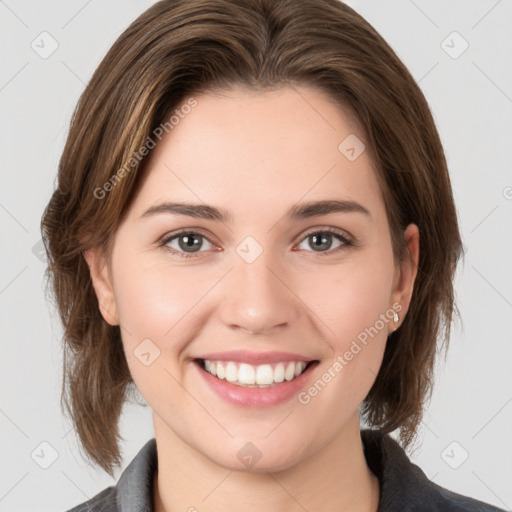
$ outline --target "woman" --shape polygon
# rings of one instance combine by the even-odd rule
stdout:
[[[403,452],[413,442],[431,386],[438,335],[448,339],[454,306],[453,277],[462,249],[452,191],[442,146],[425,98],[404,65],[374,29],[354,11],[337,0],[280,1],[266,0],[163,1],[152,6],[119,37],[91,79],[75,112],[59,168],[58,184],[42,220],[52,283],[65,330],[64,402],[88,457],[111,475],[120,462],[118,421],[126,396],[136,388],[152,408],[155,434],[126,469],[117,483],[73,510],[146,511],[315,510],[387,511],[404,510],[499,510],[431,483]],[[388,435],[398,429],[400,445]],[[372,429],[360,429],[360,415]]]

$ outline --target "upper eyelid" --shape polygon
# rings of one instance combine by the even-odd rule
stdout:
[[[302,240],[306,237],[314,233],[320,233],[327,232],[331,234],[336,235],[336,234],[349,240],[352,240],[353,237],[348,233],[346,231],[339,228],[329,227],[326,227],[322,228],[310,228],[312,229],[306,231],[301,240]]]
[[[164,235],[159,239],[158,243],[168,243],[172,240],[182,235],[192,234],[195,235],[199,235],[204,238],[208,240],[212,245],[213,243],[208,236],[201,232],[201,230],[197,228],[186,228],[177,231],[168,233]]]

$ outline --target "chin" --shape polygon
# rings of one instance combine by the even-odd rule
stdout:
[[[282,447],[276,451],[276,444],[275,440],[262,440],[261,443],[248,441],[238,442],[235,441],[236,448],[226,447],[224,451],[209,454],[203,452],[212,462],[226,469],[233,471],[255,474],[274,473],[287,470],[298,464],[307,457],[304,443],[297,443],[297,446]]]

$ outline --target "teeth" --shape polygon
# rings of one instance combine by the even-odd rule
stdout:
[[[225,368],[222,364],[218,363],[216,365],[217,370],[216,371],[216,376],[220,379],[224,379],[225,377]]]
[[[270,365],[266,364],[267,365],[262,365],[258,366],[255,378],[255,383],[260,384],[269,385],[274,383],[274,371]],[[242,380],[239,376],[239,379],[242,383]]]
[[[276,383],[280,383],[285,380],[290,381],[299,376],[305,369],[307,363],[302,361],[294,362],[282,362],[275,364],[252,365],[245,363],[203,360],[206,371],[220,379],[224,379],[236,385],[248,387],[269,387]]]
[[[283,382],[285,377],[285,367],[283,363],[278,363],[274,369],[274,373],[273,380],[278,383]]]
[[[256,372],[253,366],[248,364],[242,363],[238,370],[238,380],[240,384],[252,385],[256,383]],[[258,384],[265,384],[265,382],[258,382]],[[234,367],[236,372],[236,366],[233,364]],[[235,380],[232,381],[235,382]]]
[[[226,365],[226,380],[230,382],[234,382],[239,379],[238,378],[238,371],[236,366],[234,363],[230,363]]]
[[[288,364],[284,373],[284,378],[288,381],[292,380],[294,378],[295,374],[295,366],[291,364]]]

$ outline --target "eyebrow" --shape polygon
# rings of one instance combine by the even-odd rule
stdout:
[[[296,220],[305,219],[335,213],[360,213],[372,218],[368,209],[356,202],[348,200],[319,200],[298,204],[290,208],[286,215],[289,219]],[[165,202],[153,206],[148,209],[141,215],[141,219],[149,217],[156,214],[169,213],[187,216],[194,218],[219,221],[224,223],[228,223],[232,220],[232,216],[230,212],[224,209],[204,204],[171,202]]]

